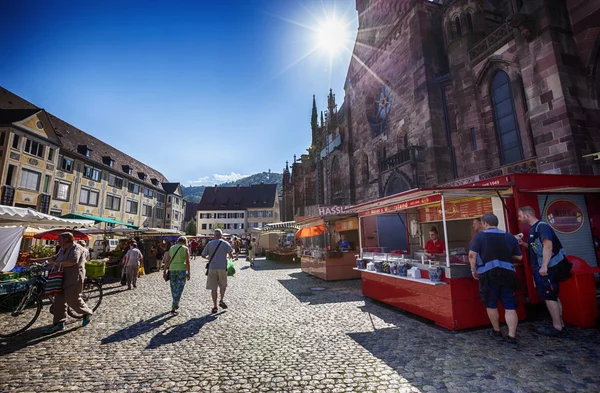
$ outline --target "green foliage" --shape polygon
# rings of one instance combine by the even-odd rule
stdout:
[[[223,224],[221,223],[217,223],[213,225],[213,232],[216,229],[221,229],[223,232],[224,230],[225,229]]]
[[[53,256],[55,253],[55,248],[51,246],[46,246],[41,244],[37,244],[39,245],[32,246],[30,250],[30,257],[33,258],[45,258]]]
[[[264,172],[256,174],[237,180],[237,181],[220,184],[221,187],[246,186],[254,185],[263,183],[266,184],[278,184],[278,192],[281,198],[282,173]],[[206,186],[182,186],[183,197],[189,202],[200,202],[201,198]]]
[[[186,224],[185,229],[186,235],[195,236],[197,231],[197,226],[195,221],[193,219]]]

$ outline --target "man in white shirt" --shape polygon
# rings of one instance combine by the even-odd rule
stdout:
[[[206,289],[211,290],[211,294],[214,306],[212,310],[213,314],[218,312],[217,301],[218,297],[217,288],[220,288],[220,301],[218,305],[225,310],[227,307],[223,300],[227,284],[227,257],[233,259],[233,249],[229,243],[222,239],[222,231],[219,229],[215,229],[215,239],[209,242],[203,250],[202,257],[210,260],[207,266],[207,280]]]

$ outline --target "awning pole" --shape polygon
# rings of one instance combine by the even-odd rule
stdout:
[[[446,217],[444,195],[442,192],[441,197],[441,201],[442,217],[443,221],[444,237],[446,252],[446,268],[450,268],[449,248],[448,237],[447,226]]]
[[[359,258],[362,258],[362,241],[361,218],[359,215],[358,219],[359,243]]]

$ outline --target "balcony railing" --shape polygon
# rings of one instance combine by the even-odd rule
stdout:
[[[405,149],[392,156],[386,158],[379,161],[379,168],[381,172],[383,172],[400,166],[410,162],[411,158],[410,149]]]
[[[469,57],[472,64],[476,64],[496,50],[498,49],[508,42],[513,37],[512,32],[512,27],[507,23],[503,23],[484,38],[473,46],[469,51]]]

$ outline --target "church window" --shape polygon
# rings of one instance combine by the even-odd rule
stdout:
[[[497,71],[492,81],[491,90],[492,105],[494,114],[495,125],[500,151],[501,160],[502,164],[507,164],[519,161],[523,159],[522,147],[512,91],[508,74],[503,71]]]
[[[467,17],[466,15],[467,21],[467,28],[469,33],[472,33],[474,29],[473,28],[473,24],[472,17],[471,13],[467,13]]]
[[[460,37],[462,34],[461,28],[460,21],[459,17],[456,17],[454,20],[455,31],[456,37]]]

